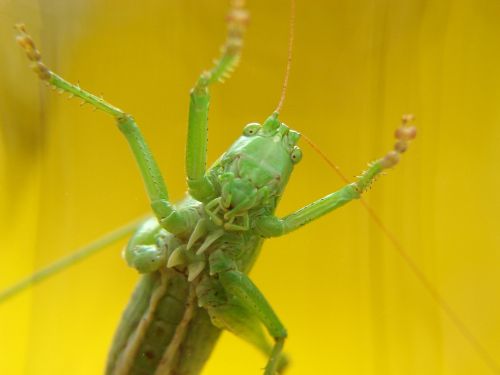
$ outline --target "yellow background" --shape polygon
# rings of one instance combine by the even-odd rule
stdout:
[[[500,3],[495,0],[459,0],[297,1],[296,39],[293,65],[282,120],[311,138],[350,176],[355,176],[370,160],[383,154],[393,145],[392,133],[403,113],[416,113],[419,135],[401,164],[379,180],[365,197],[495,360],[500,363],[500,235],[499,231],[500,93]],[[135,115],[160,164],[173,199],[181,198],[185,187],[183,167],[189,89],[201,71],[216,57],[225,32],[226,1],[146,0],[64,1],[4,0],[0,2],[0,220],[0,289],[114,228],[148,211],[148,204],[132,156],[110,117],[50,91],[38,82],[13,39],[13,23],[24,20],[42,50],[45,62],[55,71]],[[293,361],[288,374],[465,375],[493,374],[437,306],[359,203],[354,203],[287,236],[268,241],[251,275],[289,329],[286,349]],[[138,275],[120,259],[121,243],[0,306],[0,374],[101,374],[112,335]],[[210,116],[209,161],[213,161],[239,135],[245,123],[264,120],[277,105],[286,61],[289,1],[249,1],[251,19],[241,64],[228,83],[214,87]],[[286,214],[340,187],[342,183],[303,141],[304,158],[292,177],[278,213]],[[229,334],[224,334],[203,374],[260,374],[266,360],[255,350]]]

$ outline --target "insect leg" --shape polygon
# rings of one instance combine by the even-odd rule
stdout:
[[[250,342],[269,354],[269,358],[264,375],[274,375],[279,367],[284,365],[286,361],[282,359],[282,350],[287,333],[285,328],[264,296],[247,275],[239,271],[235,263],[221,250],[217,250],[209,256],[210,274],[218,278],[205,278],[197,288],[197,293],[199,304],[207,309],[215,325],[228,329]],[[270,350],[263,337],[259,322],[264,326],[274,340],[274,344]]]
[[[257,226],[257,230],[265,237],[270,237],[279,236],[295,230],[304,225],[330,212],[354,199],[359,198],[363,192],[367,190],[375,180],[377,176],[386,169],[393,167],[398,161],[401,154],[407,150],[408,142],[416,136],[416,128],[413,126],[406,126],[408,121],[412,120],[412,116],[404,116],[402,126],[396,130],[395,136],[397,140],[394,146],[394,150],[387,153],[384,157],[369,164],[369,168],[361,174],[354,183],[348,184],[339,190],[324,197],[283,218],[278,218],[274,216],[265,216],[258,219]]]
[[[271,351],[268,362],[265,369],[264,375],[275,375],[278,367],[287,333],[285,328],[272,308],[264,296],[246,274],[236,270],[230,270],[219,273],[219,280],[227,293],[234,296],[241,302],[242,306],[258,319],[265,327],[274,340],[274,345]]]
[[[123,255],[128,265],[136,269],[141,273],[148,273],[156,271],[167,263],[166,247],[162,245],[162,240],[167,232],[162,228],[155,217],[151,217],[140,226],[131,238],[123,252]]]
[[[234,69],[239,60],[242,46],[242,39],[248,17],[247,12],[243,9],[244,1],[233,0],[228,19],[227,39],[222,48],[221,55],[211,70],[203,72],[191,91],[190,98],[189,120],[186,156],[186,173],[190,194],[197,199],[204,202],[214,198],[213,186],[205,176],[208,133],[208,114],[210,99],[209,87],[212,83],[224,81]]]
[[[258,318],[252,312],[245,308],[234,298],[216,306],[207,308],[208,312],[213,324],[219,328],[227,330],[249,343],[253,345],[267,356],[271,356],[272,346],[266,336],[262,325]],[[282,354],[278,361],[277,369],[278,373],[282,372],[288,363],[286,356]]]
[[[82,89],[77,85],[70,83],[48,69],[41,60],[41,56],[32,39],[26,32],[24,25],[17,25],[18,32],[17,41],[25,51],[33,69],[41,79],[48,84],[77,97],[116,118],[118,127],[126,138],[134,155],[140,170],[152,208],[162,226],[171,232],[177,233],[185,229],[187,219],[177,212],[169,200],[167,188],[157,164],[138,126],[132,116],[105,101],[100,97]]]

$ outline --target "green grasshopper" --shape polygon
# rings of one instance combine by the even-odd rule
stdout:
[[[24,48],[35,72],[46,83],[81,99],[115,118],[119,129],[128,141],[141,173],[154,216],[143,222],[130,240],[124,252],[125,261],[143,275],[122,318],[109,354],[106,375],[140,374],[171,375],[195,375],[201,372],[222,330],[229,331],[259,348],[269,358],[263,374],[273,375],[286,369],[287,360],[282,352],[287,335],[285,327],[264,296],[247,275],[256,260],[264,239],[285,235],[359,197],[384,170],[394,166],[417,133],[415,127],[408,125],[412,117],[403,116],[403,124],[395,133],[397,140],[393,150],[374,162],[352,183],[284,217],[276,217],[275,211],[295,165],[301,161],[302,153],[297,144],[301,135],[280,121],[279,117],[283,96],[277,109],[262,124],[250,123],[244,127],[242,136],[207,170],[206,163],[208,129],[207,124],[211,85],[228,77],[238,62],[248,15],[242,2],[234,0],[228,18],[228,35],[220,57],[211,70],[202,73],[191,92],[190,101],[186,163],[188,193],[185,199],[175,204],[170,201],[167,188],[152,154],[132,116],[96,96],[65,80],[46,67],[32,39],[22,25],[18,25],[19,35],[16,40]]]

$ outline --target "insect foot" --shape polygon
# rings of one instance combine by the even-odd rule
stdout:
[[[417,131],[416,127],[413,125],[409,125],[414,121],[414,116],[410,114],[402,115],[402,123],[400,127],[395,131],[395,137],[397,141],[394,146],[394,150],[387,153],[383,158],[381,164],[384,169],[391,168],[396,165],[399,161],[400,155],[406,151],[408,147],[410,141],[416,137]]]
[[[14,26],[20,34],[16,38],[17,43],[24,49],[28,58],[31,62],[31,67],[34,72],[38,75],[41,80],[48,81],[51,77],[51,73],[49,69],[45,66],[41,60],[41,54],[37,48],[31,36],[27,34],[26,29],[24,24],[18,24]]]
[[[407,150],[410,141],[416,137],[416,127],[409,124],[414,120],[414,115],[404,115],[402,118],[402,124],[395,132],[396,143],[394,145],[394,149],[390,151],[383,157],[369,164],[368,169],[363,172],[357,179],[357,181],[349,185],[354,189],[354,191],[347,194],[353,194],[351,198],[357,198],[370,187],[377,177],[386,169],[394,167],[399,161],[401,154]]]

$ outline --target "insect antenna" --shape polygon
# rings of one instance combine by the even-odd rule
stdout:
[[[373,221],[392,244],[394,249],[407,265],[411,271],[419,281],[462,336],[491,371],[496,374],[500,374],[500,366],[478,339],[468,327],[460,316],[443,295],[439,291],[432,282],[405,249],[394,233],[387,227],[379,216],[363,197],[359,197],[359,201]],[[305,140],[309,145],[346,184],[350,183],[349,180],[341,170],[318,146],[301,132],[301,138]],[[403,125],[413,117],[403,116]]]
[[[284,79],[283,83],[282,90],[279,102],[274,112],[279,114],[282,108],[285,99],[287,86],[288,86],[288,81],[291,68],[292,56],[294,36],[295,20],[295,0],[291,0],[290,11],[289,31],[288,50],[287,62]]]

